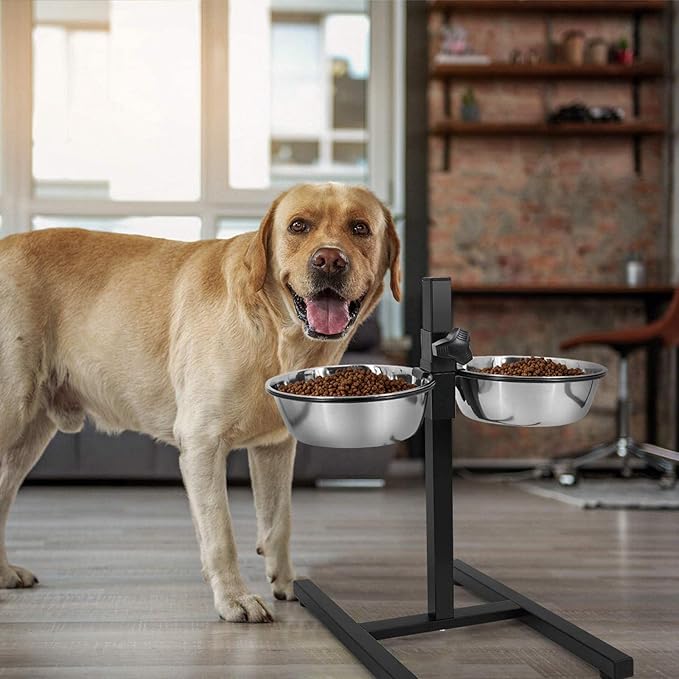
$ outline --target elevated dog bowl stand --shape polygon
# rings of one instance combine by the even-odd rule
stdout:
[[[452,328],[451,282],[449,278],[423,278],[422,286],[421,368],[435,376],[435,385],[428,400],[425,415],[425,450],[428,613],[361,623],[353,619],[311,580],[301,579],[294,582],[294,591],[300,602],[377,678],[410,679],[417,677],[383,647],[378,640],[498,621],[515,618],[563,647],[600,671],[600,678],[622,679],[633,676],[633,658],[464,562],[453,558],[453,498],[452,487],[453,423],[455,412],[455,376],[458,363],[465,363],[471,359],[467,333]],[[488,603],[461,608],[454,608],[454,582]]]

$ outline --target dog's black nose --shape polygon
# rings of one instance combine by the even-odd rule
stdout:
[[[344,272],[348,267],[348,261],[345,255],[337,248],[324,247],[317,250],[311,258],[311,264],[313,268],[320,270],[327,274],[335,274]]]

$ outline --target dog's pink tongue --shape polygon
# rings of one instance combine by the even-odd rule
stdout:
[[[304,299],[307,306],[307,319],[312,330],[325,335],[334,335],[343,332],[349,322],[349,302],[333,296],[326,295],[313,298]]]

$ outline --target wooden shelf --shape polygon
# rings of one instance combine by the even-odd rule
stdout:
[[[432,125],[430,129],[430,134],[443,137],[456,136],[546,136],[566,137],[585,136],[654,136],[666,134],[666,126],[660,122],[651,122],[635,121],[615,123],[570,123],[554,124],[537,122],[531,123],[500,123],[486,122],[470,123],[444,120]]]
[[[517,64],[499,62],[488,64],[435,64],[430,71],[431,78],[447,80],[452,78],[467,79],[549,79],[553,78],[582,80],[589,79],[609,79],[630,80],[660,77],[664,74],[663,64],[659,62],[640,62],[628,66],[613,64],[598,65],[594,64],[585,64],[578,66],[557,63]]]
[[[455,137],[588,137],[592,139],[598,137],[630,139],[635,172],[641,175],[642,157],[642,138],[649,136],[668,136],[669,128],[661,122],[645,122],[641,120],[641,81],[655,79],[659,85],[667,73],[667,66],[663,58],[659,61],[641,61],[627,66],[619,64],[585,64],[578,66],[561,63],[514,64],[501,62],[485,64],[454,63],[429,64],[429,80],[439,80],[442,84],[445,113],[449,116],[452,109],[452,90],[459,82],[480,81],[544,81],[548,83],[566,81],[615,82],[627,84],[631,91],[633,117],[629,122],[615,123],[591,123],[549,124],[545,122],[523,123],[466,123],[445,119],[430,126],[429,134],[442,137],[442,170],[449,171],[451,159],[451,140]],[[544,16],[547,45],[554,44],[550,14],[596,14],[610,17],[627,15],[631,24],[631,47],[635,55],[643,53],[641,43],[643,15],[657,13],[668,13],[672,4],[670,0],[428,0],[427,11],[443,13],[442,19],[446,21],[457,12],[488,12],[491,22],[493,13],[513,14],[530,13]]]
[[[672,295],[675,289],[670,283],[662,284],[650,284],[634,287],[621,284],[601,284],[597,283],[589,284],[540,283],[496,284],[473,284],[455,283],[452,288],[455,295],[464,296],[493,297],[492,296],[541,297],[557,296],[576,297],[580,296],[623,297],[655,296],[665,298]]]
[[[666,0],[430,0],[428,8],[432,11],[457,12],[469,12],[494,11],[511,13],[516,12],[541,13],[604,13],[608,14],[625,13],[654,13],[664,11],[668,5]]]

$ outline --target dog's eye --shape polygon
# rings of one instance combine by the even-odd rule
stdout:
[[[370,229],[368,225],[364,222],[360,222],[355,222],[352,226],[352,230],[353,234],[358,235],[370,235]]]
[[[309,229],[309,225],[305,221],[300,219],[296,219],[289,224],[288,230],[293,233],[306,233]]]

